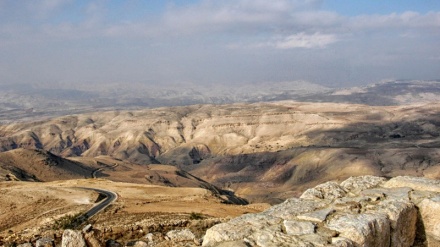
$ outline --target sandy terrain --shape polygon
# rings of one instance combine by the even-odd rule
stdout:
[[[78,188],[82,187],[99,188],[113,191],[117,193],[120,198],[109,208],[91,219],[97,227],[108,225],[128,224],[143,220],[146,214],[172,217],[172,215],[188,215],[192,213],[199,213],[207,217],[215,217],[220,218],[237,216],[244,213],[261,211],[270,205],[264,204],[243,206],[224,204],[210,191],[200,188],[178,188],[115,182],[102,179],[84,179],[82,180],[70,180],[39,183],[31,182],[18,182],[12,181],[0,183],[0,236],[9,236],[14,232],[30,236],[42,232],[42,229],[49,229],[54,220],[68,214],[74,214],[83,212],[93,206],[99,195],[95,192]]]

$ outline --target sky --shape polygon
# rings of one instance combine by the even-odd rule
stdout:
[[[384,80],[397,79],[418,79],[423,80],[440,79],[440,0],[367,0],[355,1],[333,0],[192,0],[181,1],[139,0],[122,1],[100,0],[0,0],[0,85],[27,84],[51,86],[83,84],[92,86],[145,84],[152,86],[162,84],[187,84],[198,86],[217,84],[230,85],[281,82],[307,81],[330,87],[343,87],[365,85]]]

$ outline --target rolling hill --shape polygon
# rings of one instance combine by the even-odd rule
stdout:
[[[79,157],[71,160],[104,156],[130,163],[145,165],[162,163],[175,166],[223,189],[232,190],[252,201],[276,202],[301,192],[306,188],[331,179],[341,180],[350,176],[367,174],[385,176],[408,174],[438,178],[440,158],[438,150],[440,129],[439,108],[437,103],[394,106],[375,106],[335,103],[303,103],[288,101],[263,103],[220,105],[199,105],[150,109],[135,111],[113,111],[72,115],[43,121],[0,125],[0,150],[5,151],[20,148],[41,148],[63,157]],[[129,171],[123,171],[122,167],[112,170],[103,171],[103,176],[118,176],[146,182],[148,176],[157,181],[167,181],[155,173],[132,176]],[[129,164],[123,169],[131,169]]]

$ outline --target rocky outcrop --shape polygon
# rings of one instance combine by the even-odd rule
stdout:
[[[54,239],[46,237],[39,239],[36,241],[36,247],[51,247],[55,246],[54,243]]]
[[[175,230],[169,231],[166,235],[167,238],[172,241],[178,241],[176,242],[187,241],[194,241],[195,239],[195,235],[188,229],[184,229],[182,230]]]
[[[255,214],[247,214],[231,220],[214,226],[207,231],[203,241],[203,246],[352,246],[375,247],[390,246],[394,247],[427,246],[440,246],[440,217],[438,213],[440,209],[440,181],[415,177],[397,177],[387,181],[383,178],[371,176],[351,177],[342,183],[328,182],[305,191],[300,198],[292,198],[261,213]]]
[[[67,230],[65,230],[62,237],[62,241],[61,246],[64,247],[87,247],[85,240],[81,231]]]

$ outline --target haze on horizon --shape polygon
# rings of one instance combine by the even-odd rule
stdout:
[[[332,87],[364,85],[384,79],[440,79],[440,1],[428,0],[376,1],[300,0],[227,0],[223,1],[203,0],[168,1],[43,0],[39,1],[27,0],[0,0],[0,85],[28,84],[50,86],[74,84],[89,84],[95,86],[114,84],[127,85],[139,83],[155,85],[159,83],[188,83],[192,85],[265,83],[302,80]]]

